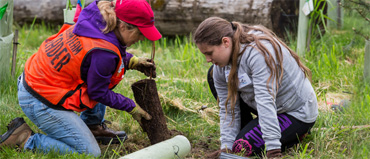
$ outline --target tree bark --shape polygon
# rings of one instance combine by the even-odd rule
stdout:
[[[131,86],[134,96],[136,102],[141,108],[147,112],[152,116],[152,120],[147,120],[143,118],[141,121],[143,130],[146,132],[149,138],[152,145],[161,142],[170,138],[171,134],[167,127],[166,120],[162,108],[159,98],[155,81],[149,79],[145,79],[136,82]]]
[[[267,27],[271,28],[271,22],[269,17],[268,19],[270,7],[273,0],[154,0],[152,6],[155,11],[156,26],[161,30],[166,30],[170,35],[182,34],[191,32],[205,19],[212,16],[216,16],[224,18],[230,21],[236,21],[245,22],[253,24],[261,24]]]
[[[187,35],[195,30],[198,25],[205,19],[212,16],[218,16],[226,19],[230,21],[237,21],[250,24],[261,24],[271,29],[279,35],[286,31],[284,28],[291,29],[296,28],[297,24],[298,6],[298,0],[151,0],[151,5],[153,9],[155,17],[155,24],[159,31],[165,36],[172,35]],[[63,10],[66,4],[66,0],[16,0],[14,3],[14,19],[17,23],[32,22],[36,15],[38,20],[52,23],[63,24]],[[94,0],[86,0],[86,6],[93,1]],[[76,4],[76,0],[72,0],[72,4]]]
[[[154,0],[152,3],[152,7],[155,13],[156,27],[165,34],[172,35],[183,35],[194,31],[199,24],[205,19],[212,16],[216,16],[224,18],[230,21],[237,21],[250,24],[260,24],[278,33],[285,31],[284,27],[289,25],[291,29],[292,20],[288,19],[297,19],[296,9],[298,9],[298,0]],[[281,17],[282,14],[286,16]],[[295,23],[296,26],[299,23]]]

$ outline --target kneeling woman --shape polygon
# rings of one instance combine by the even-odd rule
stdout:
[[[123,79],[126,70],[137,70],[149,76],[152,69],[155,78],[155,65],[146,58],[139,58],[126,52],[126,48],[145,38],[152,41],[160,39],[161,35],[154,25],[154,15],[147,0],[117,0],[116,3],[107,1],[95,1],[82,10],[75,25],[65,24],[59,32],[45,40],[41,45],[39,50],[28,59],[25,65],[25,70],[18,82],[18,95],[19,103],[25,115],[47,135],[39,133],[34,134],[22,118],[17,118],[8,124],[8,130],[0,139],[0,149],[4,146],[13,147],[18,146],[26,150],[49,152],[53,150],[62,154],[75,152],[98,156],[102,155],[98,142],[105,144],[122,143],[126,138],[125,131],[114,131],[106,126],[105,116],[106,106],[128,112],[140,123],[142,118],[150,120],[151,116],[137,105],[133,100],[113,91],[114,87]],[[81,112],[80,116],[73,112]]]
[[[309,79],[311,75],[310,71],[300,60],[297,54],[292,50],[273,33],[263,26],[251,26],[237,22],[229,22],[224,19],[216,17],[211,17],[202,22],[194,33],[194,40],[201,52],[205,55],[207,62],[212,62],[213,64],[208,74],[208,81],[214,97],[219,99],[220,115],[221,150],[215,152],[210,156],[217,157],[222,151],[237,153],[244,152],[244,156],[257,155],[261,155],[266,147],[267,157],[281,157],[281,152],[299,142],[302,137],[309,132],[310,128],[314,125],[318,114],[318,108],[316,96]],[[257,118],[253,119],[251,113],[257,114]]]

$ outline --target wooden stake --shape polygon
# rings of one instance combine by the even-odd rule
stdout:
[[[370,39],[367,39],[365,44],[364,62],[364,71],[363,71],[365,82],[368,82],[366,83],[370,84]]]
[[[17,51],[17,47],[19,43],[18,42],[18,30],[15,30],[14,40],[13,45],[13,50],[12,63],[11,74],[13,78],[15,76],[16,62]]]
[[[154,63],[155,49],[155,41],[152,41],[152,51],[151,58],[151,62]],[[150,73],[151,71],[150,75],[150,79],[152,79],[153,70],[151,68],[151,70]]]
[[[340,4],[341,2],[341,0],[330,0],[327,2],[328,8],[328,14],[327,12],[328,17],[332,20],[327,20],[327,24],[328,28],[333,29],[341,29],[341,28],[343,24],[343,19],[342,21],[343,15],[342,8]]]
[[[341,5],[340,7],[341,0],[337,0],[337,27],[339,30],[342,26],[342,14],[341,11],[342,13],[341,9]]]
[[[312,32],[314,24],[309,24],[307,39],[306,44],[306,48],[307,52],[310,52],[310,46],[311,42]]]
[[[155,48],[155,41],[152,41],[152,52],[151,57],[151,61],[154,65]],[[153,71],[151,68],[150,75],[150,80],[152,80],[152,77]],[[151,0],[148,1],[148,2],[150,6],[152,6],[151,1]]]

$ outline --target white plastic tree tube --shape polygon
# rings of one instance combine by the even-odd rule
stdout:
[[[191,149],[191,145],[189,141],[185,136],[181,135],[178,135],[172,138],[153,145],[135,152],[122,157],[119,159],[174,159],[183,158],[189,153]]]
[[[0,65],[1,63],[0,70],[0,81],[7,80],[10,75],[10,66],[12,46],[12,42],[14,34],[12,32],[11,34],[4,37],[1,37],[0,35]]]
[[[65,9],[63,9],[64,17],[64,21],[65,23],[74,24],[75,22],[73,20],[75,15],[76,9],[77,8],[72,8],[71,10]]]

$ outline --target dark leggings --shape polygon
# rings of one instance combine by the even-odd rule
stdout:
[[[244,152],[245,156],[257,155],[261,155],[265,147],[265,143],[262,138],[261,128],[258,122],[258,115],[256,110],[255,110],[250,107],[240,98],[241,130],[237,136],[234,142],[232,149],[233,152]],[[296,119],[292,116],[285,113],[279,114],[278,115],[279,124],[281,129],[281,137],[280,141],[282,144],[282,151],[296,144],[307,134],[314,124],[316,122],[310,123],[305,123]],[[217,93],[215,89],[212,74],[213,64],[208,72],[207,76],[207,80],[213,95],[217,100]],[[253,119],[252,113],[257,115],[257,118]]]

